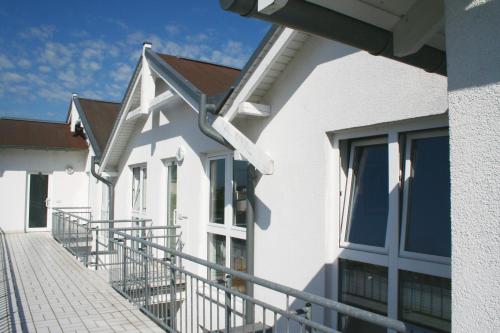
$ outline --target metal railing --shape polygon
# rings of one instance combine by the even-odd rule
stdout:
[[[169,332],[320,332],[334,333],[339,332],[325,324],[325,317],[338,313],[345,315],[400,332],[409,332],[409,328],[403,322],[289,287],[203,260],[199,258],[133,235],[127,231],[117,231],[111,241],[116,250],[111,257],[110,282],[115,289],[137,305],[164,329]],[[245,286],[253,286],[255,296],[245,295]],[[226,276],[221,280],[210,279],[209,276]]]
[[[52,236],[66,248],[71,253],[80,260],[88,267],[94,267],[96,270],[100,268],[107,268],[110,264],[110,257],[114,252],[113,243],[110,242],[117,230],[125,231],[134,236],[165,246],[169,246],[178,249],[182,248],[181,237],[177,232],[178,227],[174,226],[152,226],[152,221],[148,219],[101,220],[92,220],[92,215],[89,207],[52,207]]]

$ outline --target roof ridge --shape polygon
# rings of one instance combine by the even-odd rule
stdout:
[[[121,104],[121,102],[115,101],[110,101],[94,98],[89,98],[78,96],[78,99],[80,99],[92,101],[105,103],[116,104]]]
[[[14,117],[10,117],[6,116],[8,117],[0,117],[0,121],[3,120],[21,121],[30,122],[45,123],[50,124],[63,125],[67,125],[68,123],[64,121],[54,121],[42,119],[26,118]]]
[[[239,71],[243,70],[240,68],[223,64],[222,64],[211,62],[207,60],[197,59],[189,57],[177,55],[172,55],[172,54],[156,52],[159,55],[169,56],[184,60],[196,62],[215,66],[222,67]]]

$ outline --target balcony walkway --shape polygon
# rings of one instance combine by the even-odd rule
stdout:
[[[0,325],[0,332],[164,332],[157,325],[108,285],[101,275],[84,267],[59,244],[52,239],[49,233],[20,233],[0,235]]]

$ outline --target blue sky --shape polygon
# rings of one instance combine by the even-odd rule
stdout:
[[[72,92],[76,92],[83,97],[120,101],[141,51],[143,40],[151,41],[155,51],[210,61],[238,67],[243,66],[270,26],[257,20],[243,18],[221,10],[217,0],[175,0],[114,1],[109,0],[65,1],[16,0],[12,1],[2,1],[0,5],[0,117],[15,117],[64,121]]]

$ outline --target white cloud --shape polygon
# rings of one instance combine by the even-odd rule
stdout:
[[[165,30],[166,30],[168,34],[173,35],[175,35],[179,33],[182,27],[180,25],[174,24],[173,23],[165,26]]]
[[[10,60],[5,54],[0,54],[0,69],[9,69],[14,67],[14,65]]]
[[[41,53],[40,58],[41,61],[53,67],[62,67],[66,65],[71,62],[73,54],[74,53],[70,45],[65,45],[60,43],[52,42],[47,42],[44,46],[44,48]]]
[[[8,72],[0,74],[0,81],[7,83],[16,83],[24,81],[24,77],[14,72]]]
[[[47,73],[51,71],[51,68],[49,66],[41,65],[43,66],[39,66],[38,69],[39,71],[43,73]]]
[[[20,67],[25,68],[25,69],[31,67],[31,62],[27,59],[23,59],[25,58],[21,59],[16,63],[20,66]]]
[[[132,73],[133,70],[131,66],[124,63],[119,63],[115,68],[110,74],[111,78],[113,78],[113,80],[117,82],[121,82],[125,83],[129,81],[131,77]]]
[[[21,38],[30,38],[47,39],[51,38],[56,29],[55,30],[55,26],[51,25],[41,25],[37,27],[31,27],[29,28],[25,31],[20,33]]]

